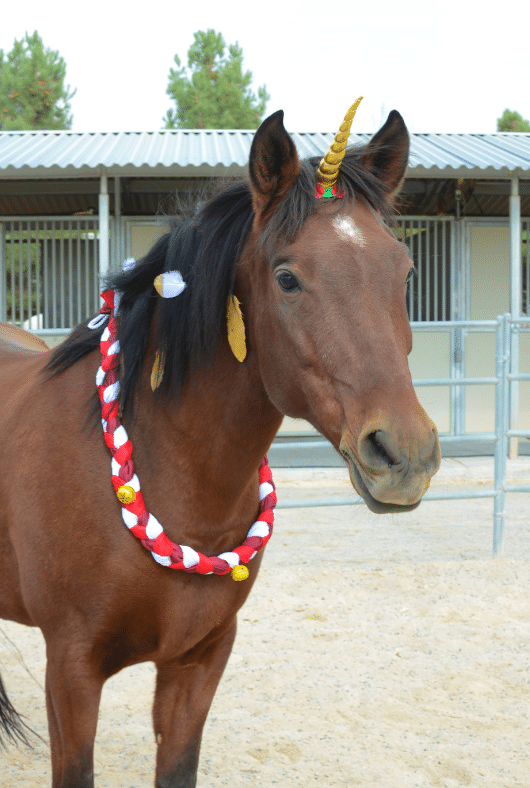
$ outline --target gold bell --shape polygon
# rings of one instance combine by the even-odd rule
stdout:
[[[242,565],[236,565],[232,570],[231,574],[234,581],[242,581],[248,578],[249,574],[249,571],[246,566]]]
[[[119,488],[116,493],[119,501],[123,504],[129,504],[133,503],[136,499],[136,493],[134,489],[129,485],[124,485]]]

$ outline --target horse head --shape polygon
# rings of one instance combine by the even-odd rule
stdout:
[[[346,459],[352,484],[373,512],[405,511],[417,507],[441,461],[437,429],[419,403],[412,384],[407,357],[412,347],[412,335],[405,302],[407,282],[413,268],[406,246],[398,241],[384,220],[392,216],[393,201],[402,184],[408,159],[409,137],[402,117],[393,110],[384,125],[364,147],[349,149],[334,176],[338,183],[332,199],[317,199],[315,177],[322,173],[316,160],[299,161],[294,142],[283,127],[283,113],[279,111],[263,122],[255,135],[249,160],[249,177],[254,209],[253,227],[242,256],[235,288],[246,308],[249,349],[255,353],[261,379],[270,400],[283,415],[308,420]]]

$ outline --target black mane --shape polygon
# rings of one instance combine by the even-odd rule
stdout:
[[[194,217],[179,222],[172,231],[160,238],[144,258],[131,270],[112,275],[105,285],[121,293],[118,330],[122,357],[121,404],[123,409],[132,405],[146,353],[152,319],[158,304],[156,347],[165,353],[164,377],[158,392],[179,397],[186,373],[208,362],[215,355],[225,321],[227,299],[233,288],[240,258],[251,228],[254,215],[249,184],[243,180],[225,186],[199,209]],[[297,182],[278,207],[261,238],[264,249],[269,250],[281,240],[291,242],[320,203],[315,198],[315,174],[320,158],[301,160]],[[361,193],[386,221],[392,221],[392,204],[381,182],[359,162],[364,148],[349,148],[340,169],[339,188],[345,191],[345,199]],[[54,374],[62,372],[86,354],[98,347],[103,327],[91,331],[85,322],[77,327],[62,345],[55,350],[47,369]],[[160,299],[152,285],[156,276],[169,270],[179,270],[186,284],[184,291],[174,299]]]

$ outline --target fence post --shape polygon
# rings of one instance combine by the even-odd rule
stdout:
[[[510,316],[516,319],[521,316],[523,271],[522,270],[522,242],[521,203],[519,179],[512,171],[511,184],[511,193],[509,201],[510,251]],[[515,380],[510,382],[509,393],[509,429],[516,429],[519,405],[519,382]],[[517,374],[519,370],[519,334],[518,327],[513,325],[510,334],[510,348],[511,358],[509,371],[513,374]],[[511,436],[508,443],[511,458],[517,457],[519,440],[516,436]]]
[[[100,287],[108,274],[109,270],[109,199],[107,177],[103,168],[100,177],[99,212],[99,265]]]
[[[496,376],[498,380],[495,395],[495,427],[496,439],[494,455],[494,486],[495,490],[494,507],[493,558],[502,555],[503,545],[505,514],[505,494],[506,472],[508,443],[507,438],[507,428],[509,404],[509,395],[507,374],[509,370],[510,350],[510,333],[509,315],[506,314],[497,318],[498,324],[496,331]]]

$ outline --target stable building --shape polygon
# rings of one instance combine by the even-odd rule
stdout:
[[[202,200],[211,188],[211,180],[244,176],[254,131],[241,130],[166,130],[153,132],[83,133],[64,131],[0,132],[0,319],[18,323],[44,337],[50,346],[59,343],[76,324],[99,309],[100,280],[129,256],[139,259],[166,228],[168,219],[180,206]],[[530,372],[530,133],[496,133],[492,134],[411,134],[411,154],[397,219],[397,234],[408,246],[417,271],[408,291],[408,306],[414,333],[414,346],[410,360],[413,379],[488,377],[494,375],[495,339],[492,327],[449,326],[452,321],[488,321],[505,312],[528,321],[517,326],[512,343],[512,371]],[[417,394],[442,434],[458,438],[469,433],[491,435],[494,421],[494,385],[421,387]],[[511,428],[530,429],[530,382],[512,384]],[[300,157],[323,155],[333,140],[334,133],[293,133]],[[281,432],[281,440],[309,439],[315,434],[308,424],[286,419]],[[372,135],[351,133],[352,145],[366,143]],[[313,464],[336,462],[333,456],[321,452]],[[522,438],[517,450],[527,454],[530,443]],[[493,451],[486,440],[481,452]]]

